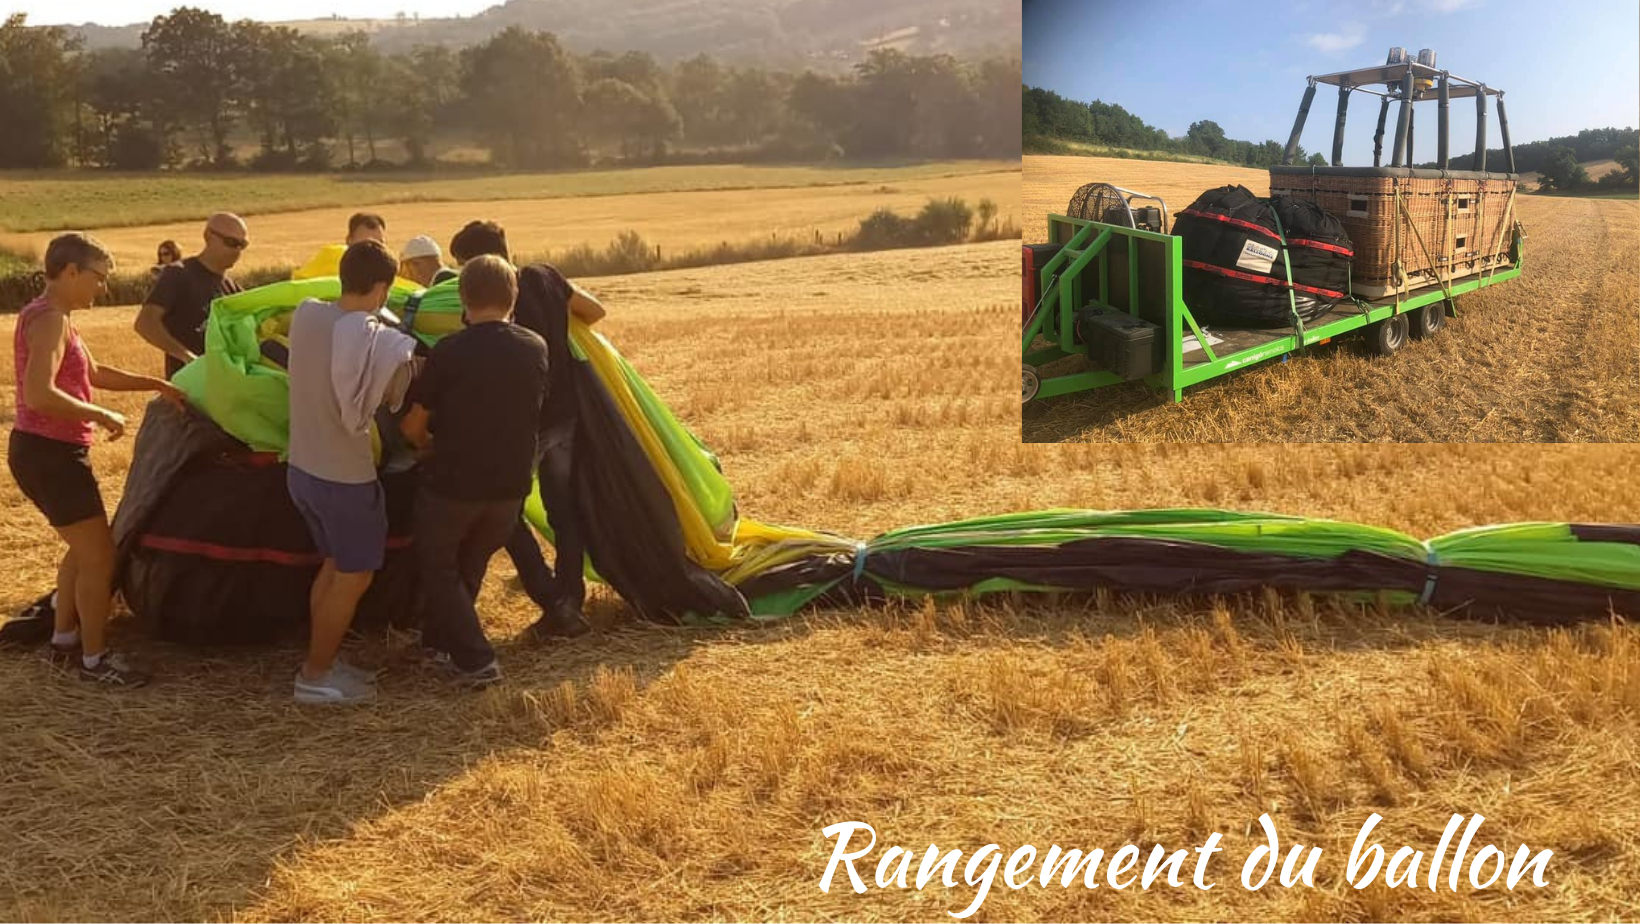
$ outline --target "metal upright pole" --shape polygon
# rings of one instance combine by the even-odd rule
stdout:
[[[1515,160],[1510,139],[1503,97],[1501,91],[1497,101],[1497,110],[1499,126],[1506,158],[1508,172],[1512,174],[1516,172]]]
[[[1477,112],[1475,162],[1473,169],[1484,172],[1486,168],[1486,99],[1485,86],[1477,87],[1476,98]]]
[[[1448,75],[1443,72],[1440,79],[1439,90],[1438,139],[1438,166],[1442,171],[1449,169],[1449,82]]]
[[[1374,155],[1373,166],[1378,168],[1381,164],[1381,159],[1385,127],[1391,99],[1386,95],[1381,101],[1380,113],[1378,117],[1374,139]]]
[[[1312,101],[1315,94],[1316,86],[1312,81],[1307,87],[1303,95],[1300,107],[1284,153],[1282,164],[1291,164],[1295,157],[1299,139]]]
[[[1410,167],[1415,165],[1415,147],[1414,143],[1415,125],[1415,116],[1416,112],[1415,107],[1409,106],[1408,112],[1407,133],[1407,150],[1406,165]]]
[[[1347,84],[1340,83],[1332,148],[1331,166],[1342,166],[1342,154],[1344,139],[1344,130],[1350,90]]]
[[[1396,133],[1392,150],[1392,167],[1401,167],[1405,159],[1413,86],[1413,74],[1409,67],[1402,81],[1401,103],[1398,113]]]

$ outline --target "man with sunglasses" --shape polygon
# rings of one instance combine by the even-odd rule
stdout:
[[[204,328],[210,305],[215,298],[241,291],[241,287],[226,275],[249,245],[247,225],[243,219],[230,213],[218,213],[208,218],[204,231],[204,247],[197,255],[166,266],[158,276],[136,319],[134,327],[139,336],[165,354],[165,373],[167,380],[204,350]]]

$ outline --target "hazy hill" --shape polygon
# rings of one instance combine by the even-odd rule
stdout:
[[[553,32],[575,52],[645,50],[665,62],[706,52],[723,59],[783,66],[805,65],[820,69],[843,69],[863,59],[870,48],[892,46],[914,54],[949,52],[963,57],[997,53],[1019,54],[1022,7],[1009,0],[650,0],[511,0],[469,18],[433,19],[312,20],[287,23],[305,31],[333,33],[354,27],[368,32],[383,51],[403,51],[417,44],[473,45],[512,24]],[[84,37],[88,48],[138,46],[145,23],[120,26],[88,25],[73,27]]]

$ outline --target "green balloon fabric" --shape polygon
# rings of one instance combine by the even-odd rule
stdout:
[[[653,435],[649,458],[674,465],[673,501],[698,510],[725,551],[714,567],[747,598],[754,616],[777,619],[814,605],[852,605],[899,596],[979,595],[1005,591],[1082,591],[1099,588],[1148,593],[1231,593],[1263,587],[1425,603],[1451,612],[1510,613],[1547,621],[1596,617],[1611,612],[1640,613],[1640,527],[1539,522],[1473,527],[1424,541],[1396,530],[1316,518],[1196,508],[1108,511],[1058,509],[1006,514],[889,530],[868,541],[757,524],[739,517],[732,490],[713,454],[605,339],[594,333],[586,352],[572,343],[577,360],[606,347],[604,382],[623,381],[632,399],[615,424],[644,425]],[[255,450],[286,454],[290,401],[286,373],[262,360],[263,327],[307,298],[337,298],[340,282],[331,277],[272,284],[215,301],[206,325],[206,353],[177,374],[175,382],[214,422]],[[401,313],[412,299],[416,335],[429,345],[460,327],[459,286],[453,281],[425,290],[394,288],[388,307]],[[525,519],[550,539],[552,534],[537,492],[525,506]],[[703,526],[695,531],[703,547],[713,541]]]
[[[335,300],[341,293],[338,277],[321,277],[270,284],[214,300],[205,326],[205,352],[176,373],[172,382],[223,429],[256,451],[287,455],[289,436],[289,384],[286,372],[262,362],[260,328],[264,321],[293,311],[305,298]],[[387,308],[398,310],[415,290],[397,286],[390,290]]]

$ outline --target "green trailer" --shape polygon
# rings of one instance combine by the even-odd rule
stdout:
[[[1140,228],[1052,214],[1048,218],[1048,243],[1062,246],[1038,271],[1041,297],[1026,320],[1022,337],[1024,402],[1138,380],[1179,402],[1186,388],[1266,361],[1281,359],[1348,334],[1364,332],[1377,354],[1392,355],[1412,336],[1432,336],[1455,311],[1458,296],[1517,278],[1522,273],[1524,233],[1518,221],[1513,227],[1508,262],[1473,276],[1374,300],[1347,297],[1319,319],[1284,329],[1203,328],[1183,301],[1183,238]],[[1076,331],[1078,314],[1099,310],[1132,314],[1160,324],[1158,355],[1154,370],[1135,379],[1097,365]]]
[[[1281,164],[1270,166],[1270,194],[1310,200],[1338,219],[1354,244],[1347,290],[1326,314],[1304,321],[1294,307],[1292,327],[1272,330],[1203,327],[1183,300],[1184,238],[1168,233],[1168,211],[1161,199],[1099,182],[1080,187],[1063,214],[1049,215],[1047,244],[1024,246],[1023,402],[1139,380],[1180,402],[1187,387],[1351,334],[1365,335],[1378,354],[1393,354],[1411,337],[1437,333],[1464,294],[1521,276],[1525,234],[1513,211],[1517,175],[1501,90],[1437,67],[1435,51],[1423,48],[1414,56],[1397,45],[1383,63],[1309,77]],[[1330,165],[1295,164],[1299,138],[1319,85],[1336,86],[1338,95]],[[1372,167],[1343,165],[1343,134],[1350,100],[1356,93],[1379,98]],[[1477,115],[1472,169],[1452,169],[1448,109],[1453,100],[1473,99]],[[1420,102],[1436,106],[1437,157],[1432,167],[1414,167],[1414,106]],[[1487,100],[1494,100],[1504,149],[1503,172],[1487,172]],[[1390,107],[1399,104],[1387,165],[1382,164]],[[1290,268],[1281,284],[1294,288]]]

